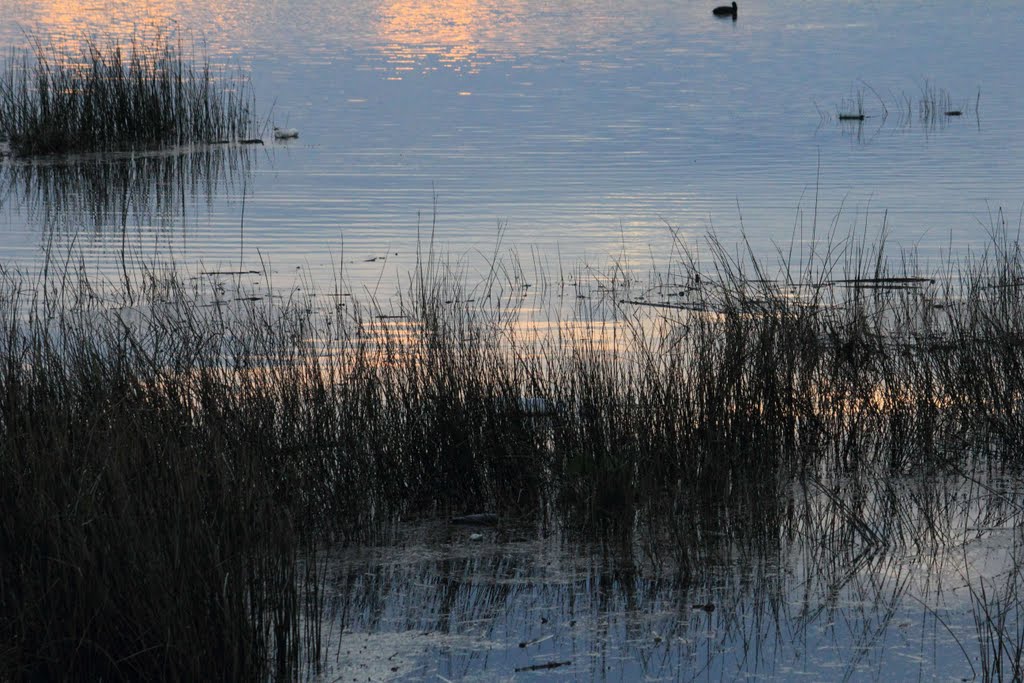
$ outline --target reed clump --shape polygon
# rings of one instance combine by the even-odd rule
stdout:
[[[194,64],[187,58],[188,46],[167,36],[145,40],[140,38],[124,45],[116,41],[104,45],[82,36],[69,48],[34,37],[28,50],[12,53],[0,77],[0,137],[6,137],[13,153],[20,156],[138,149],[196,144],[250,138],[256,128],[253,97],[247,82],[240,74],[215,73],[209,62]]]
[[[339,289],[330,307],[309,292],[233,291],[217,272],[189,279],[173,269],[122,268],[133,284],[96,282],[72,267],[37,282],[7,271],[0,278],[0,650],[5,653],[0,678],[72,675],[96,678],[290,678],[303,662],[318,661],[318,634],[306,630],[323,604],[315,552],[327,540],[358,541],[398,517],[491,511],[592,532],[630,534],[646,525],[664,558],[684,577],[693,576],[715,547],[777,546],[781,530],[793,528],[792,486],[815,490],[851,548],[897,546],[921,535],[909,518],[885,514],[876,483],[913,474],[1017,468],[1024,420],[1024,261],[1017,241],[995,238],[986,256],[925,272],[910,254],[891,260],[882,247],[851,241],[815,246],[808,257],[770,270],[755,257],[739,258],[713,240],[708,262],[686,257],[645,282],[623,277],[619,266],[589,282],[533,284],[520,267],[496,268],[481,282],[467,282],[458,269],[425,255],[400,300],[358,303]],[[541,326],[525,315],[569,290],[575,307],[553,309]]]
[[[318,586],[311,548],[295,518],[275,504],[280,481],[263,449],[249,453],[248,432],[215,372],[194,383],[164,382],[165,374],[205,348],[201,334],[175,333],[172,366],[162,365],[161,352],[117,322],[120,313],[102,314],[93,304],[74,305],[70,299],[39,299],[20,278],[4,271],[0,280],[4,295],[0,413],[3,526],[0,541],[3,594],[0,598],[0,679],[164,680],[181,679],[253,680],[295,677],[303,634],[299,624],[303,610],[316,603]],[[84,301],[96,301],[80,289]]]

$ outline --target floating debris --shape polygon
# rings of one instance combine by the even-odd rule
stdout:
[[[573,661],[552,661],[545,663],[516,668],[514,672],[523,672],[545,670],[571,665]]]
[[[879,277],[877,278],[861,278],[837,279],[826,282],[825,286],[837,286],[850,287],[856,289],[904,289],[915,288],[927,284],[935,284],[935,279],[923,277]]]
[[[633,299],[622,299],[618,303],[657,308],[671,309],[678,310],[685,310],[697,312],[716,312],[703,303],[684,303],[650,302]]]

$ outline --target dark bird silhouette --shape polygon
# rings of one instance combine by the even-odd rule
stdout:
[[[737,3],[735,1],[729,6],[720,6],[713,9],[713,14],[718,17],[730,17],[735,21],[737,17],[738,11]]]

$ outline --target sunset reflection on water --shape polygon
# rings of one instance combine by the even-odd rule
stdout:
[[[136,31],[151,28],[175,26],[181,9],[178,2],[156,0],[140,3],[123,0],[116,2],[91,2],[79,0],[51,0],[35,4],[34,20],[39,30],[49,36],[71,38],[83,33],[92,34],[98,31],[126,40],[131,38]]]
[[[522,0],[503,2],[492,0],[396,0],[381,3],[375,14],[378,18],[370,34],[380,41],[376,47],[391,61],[412,65],[435,59],[440,66],[462,72],[475,73],[482,64],[512,60],[564,49],[567,44],[599,46],[614,38],[622,29],[622,17],[614,11],[606,11],[604,2],[589,3],[583,8]],[[435,68],[432,63],[423,67],[426,72]]]
[[[378,30],[383,48],[392,55],[393,60],[414,62],[428,56],[437,57],[440,64],[458,69],[465,67],[472,71],[476,60],[481,52],[495,50],[495,29],[500,25],[515,26],[518,3],[509,3],[503,7],[475,0],[456,0],[445,2],[432,2],[428,0],[399,0],[381,8]]]
[[[85,41],[124,43],[155,33],[181,32],[195,36],[197,40],[214,42],[219,55],[238,54],[241,45],[259,41],[285,47],[292,42],[292,34],[344,40],[347,47],[363,45],[383,54],[398,73],[419,68],[428,71],[443,67],[474,74],[481,61],[490,62],[512,59],[521,51],[545,45],[551,47],[559,45],[557,25],[528,25],[529,7],[521,0],[502,3],[491,0],[399,0],[392,2],[359,2],[342,6],[327,2],[315,2],[305,7],[263,7],[247,0],[222,5],[182,0],[151,0],[142,4],[121,0],[40,0],[18,8],[22,29],[31,35],[44,37],[62,51],[80,51]]]
[[[207,50],[215,63],[243,53],[243,44],[250,39],[259,19],[249,1],[228,3],[223,5],[180,0],[148,0],[144,2],[133,2],[129,0],[40,0],[18,4],[19,30],[15,35],[8,30],[6,37],[14,47],[27,47],[26,35],[37,38],[62,53],[76,54],[91,46],[125,45],[173,35],[197,51],[196,60],[205,58]],[[209,50],[210,43],[216,43],[215,49]]]

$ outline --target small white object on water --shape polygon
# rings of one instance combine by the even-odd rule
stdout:
[[[469,540],[472,541],[481,541],[483,538],[483,534],[477,533],[471,533],[469,536]]]
[[[274,127],[273,131],[275,139],[291,139],[299,137],[299,131],[294,128],[284,128]]]

